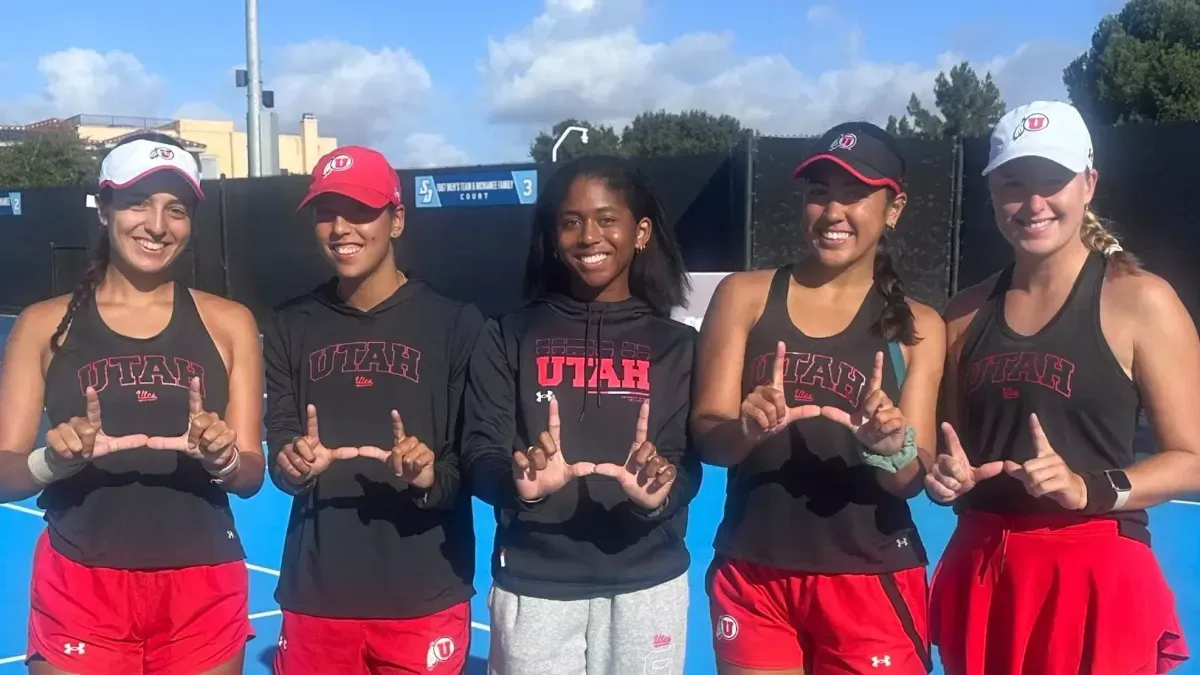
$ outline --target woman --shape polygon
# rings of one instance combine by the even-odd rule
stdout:
[[[1142,269],[1089,209],[1097,179],[1089,131],[1077,111],[1066,103],[1034,102],[1006,113],[993,131],[987,175],[997,225],[1014,250],[1015,263],[990,279],[957,295],[946,309],[948,344],[946,451],[925,480],[931,499],[954,504],[960,521],[935,574],[931,602],[932,637],[949,674],[1165,673],[1188,658],[1173,599],[1149,545],[1147,508],[1200,488],[1200,420],[1191,404],[1200,375],[1200,345],[1194,324],[1170,285]],[[1135,463],[1133,437],[1141,403],[1145,403],[1161,450],[1154,457]]]
[[[268,398],[266,422],[274,483],[294,496],[276,598],[283,611],[282,633],[275,662],[276,673],[459,673],[465,663],[470,635],[469,599],[473,596],[474,542],[469,496],[459,490],[457,448],[461,401],[468,361],[483,320],[476,307],[450,300],[396,268],[394,242],[404,231],[404,213],[397,174],[379,152],[353,145],[335,150],[318,161],[302,208],[312,205],[318,247],[335,274],[328,282],[276,309],[263,334]]]
[[[687,284],[681,253],[650,185],[640,173],[616,158],[589,156],[560,168],[538,200],[526,284],[533,300],[523,308],[487,323],[471,361],[463,460],[475,494],[496,508],[497,521],[491,597],[491,672],[498,675],[623,675],[644,672],[682,674],[685,651],[689,556],[683,542],[687,506],[700,488],[700,462],[688,450],[687,427],[695,330],[668,318],[673,308],[683,305]]]
[[[261,488],[264,469],[260,441],[262,363],[256,322],[243,305],[171,282],[167,270],[186,248],[201,192],[197,162],[173,137],[147,133],[121,141],[102,162],[97,204],[102,231],[93,261],[74,293],[34,304],[20,314],[7,343],[0,392],[0,484],[5,502],[38,494],[48,525],[34,552],[28,655],[29,670],[36,675],[110,673],[241,674],[245,643],[250,637],[247,573],[227,494],[248,498]],[[43,447],[32,450],[44,406],[52,426]]]
[[[865,673],[926,673],[930,665],[925,632],[926,555],[905,500],[919,493],[935,440],[936,399],[944,360],[944,328],[935,310],[907,298],[880,240],[897,224],[907,201],[903,189],[904,161],[893,139],[876,125],[848,122],[829,129],[793,175],[803,180],[802,229],[814,255],[779,269],[731,274],[721,282],[705,315],[698,352],[693,428],[707,463],[729,467],[726,512],[717,534],[709,588],[718,670],[723,675]]]

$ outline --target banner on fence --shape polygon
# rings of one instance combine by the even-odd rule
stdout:
[[[417,208],[435,208],[461,206],[469,207],[535,204],[538,193],[538,170],[521,170],[517,171],[484,171],[468,173],[440,175],[419,175],[415,177],[415,200]]]
[[[21,192],[9,192],[7,193],[0,193],[0,216],[18,216],[22,215],[21,197]]]

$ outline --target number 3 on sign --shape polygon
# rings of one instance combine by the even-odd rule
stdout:
[[[423,203],[427,204],[431,202],[433,197],[432,181],[426,177],[420,180],[420,185],[418,189],[418,195]]]
[[[526,178],[522,180],[522,189],[524,197],[529,197],[533,195],[533,184],[532,180]]]

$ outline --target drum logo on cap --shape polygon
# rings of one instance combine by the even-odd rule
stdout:
[[[150,159],[161,158],[168,161],[174,158],[174,151],[165,147],[160,146],[153,149],[150,155]]]
[[[1034,113],[1025,117],[1014,132],[1013,139],[1015,140],[1021,137],[1026,131],[1033,132],[1041,131],[1048,127],[1050,120],[1044,113]]]
[[[353,158],[346,154],[339,154],[328,161],[322,171],[322,178],[326,177],[331,173],[335,171],[344,171],[350,169],[353,165]]]
[[[857,144],[857,136],[852,133],[844,133],[830,145],[830,150],[835,150],[839,149],[844,150],[850,150]]]

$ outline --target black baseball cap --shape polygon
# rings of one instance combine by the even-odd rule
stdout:
[[[824,133],[814,144],[812,153],[801,162],[792,173],[792,178],[801,177],[808,168],[820,161],[831,161],[840,166],[856,178],[866,184],[881,187],[890,187],[898,193],[903,192],[902,188],[906,165],[894,138],[883,129],[867,122],[847,122],[835,126]]]

